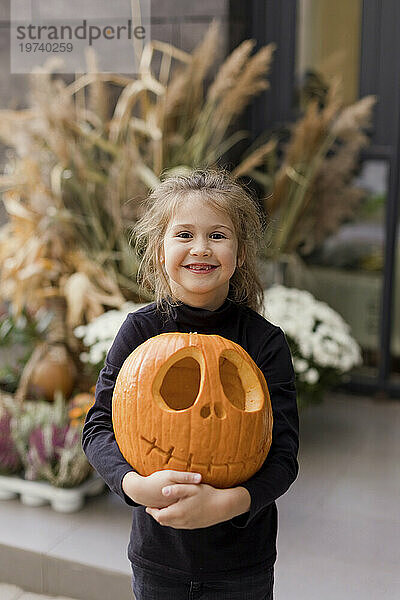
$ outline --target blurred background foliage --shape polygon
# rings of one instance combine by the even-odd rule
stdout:
[[[2,299],[7,302],[11,319],[17,319],[26,311],[46,310],[53,316],[36,347],[41,349],[25,365],[19,386],[21,399],[29,389],[29,380],[41,361],[48,360],[54,346],[63,347],[79,370],[82,345],[72,331],[112,308],[120,309],[126,301],[151,301],[152,297],[140,292],[136,282],[138,259],[128,245],[130,228],[141,215],[141,201],[162,177],[172,173],[184,173],[195,167],[224,165],[230,150],[250,136],[238,126],[240,116],[252,100],[269,87],[268,74],[275,50],[272,44],[254,51],[255,41],[245,39],[210,76],[219,42],[219,25],[214,21],[192,54],[155,40],[144,49],[138,74],[133,77],[96,72],[96,56],[88,55],[88,72],[69,83],[54,75],[50,67],[31,76],[31,102],[27,110],[0,110],[0,138],[9,147],[8,160],[0,184],[8,221],[0,230],[0,278]],[[358,209],[364,192],[351,185],[360,151],[369,141],[366,134],[375,98],[370,96],[344,106],[339,82],[310,71],[300,94],[302,111],[298,120],[289,126],[285,136],[262,136],[246,149],[235,165],[229,165],[234,176],[244,182],[253,181],[258,187],[267,219],[263,260],[275,262],[286,257],[306,257]]]

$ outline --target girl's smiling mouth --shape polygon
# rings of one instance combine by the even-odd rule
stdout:
[[[194,263],[187,265],[183,265],[183,267],[189,270],[189,271],[204,274],[210,272],[214,270],[219,266],[217,265],[212,265],[205,263]]]

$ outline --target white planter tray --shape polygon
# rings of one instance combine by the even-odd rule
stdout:
[[[105,485],[103,480],[96,475],[94,475],[79,486],[72,488],[57,488],[46,482],[25,480],[17,476],[0,476],[0,500],[7,500],[16,498],[19,494],[22,503],[28,506],[41,506],[49,503],[54,510],[58,512],[70,513],[78,511],[83,507],[86,496],[92,496],[97,495],[103,491]]]

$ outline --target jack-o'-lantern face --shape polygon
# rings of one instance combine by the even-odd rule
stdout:
[[[261,467],[270,448],[272,436],[272,412],[268,388],[263,375],[249,355],[241,346],[220,336],[192,333],[165,333],[151,338],[139,346],[125,361],[118,376],[113,395],[113,424],[117,443],[125,459],[142,475],[148,475],[158,470],[167,469],[201,472],[203,482],[219,487],[231,487],[247,479]]]

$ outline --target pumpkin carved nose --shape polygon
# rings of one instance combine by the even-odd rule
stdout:
[[[209,403],[203,406],[200,411],[200,416],[204,419],[214,416],[219,419],[223,419],[226,418],[226,413],[222,403],[220,401],[215,403]]]

